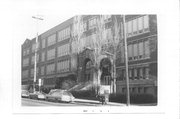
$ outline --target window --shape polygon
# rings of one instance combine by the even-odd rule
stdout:
[[[139,71],[139,78],[142,79],[143,77],[143,68],[140,68]]]
[[[133,47],[132,46],[134,45],[131,44],[129,45],[128,46],[128,59],[131,60],[132,60],[133,54],[133,49],[132,51]]]
[[[55,48],[48,51],[47,52],[47,60],[50,60],[55,58],[55,49]]]
[[[34,57],[36,56],[32,56],[31,59],[31,64],[34,64],[35,60],[34,62]]]
[[[29,47],[26,51],[27,56],[28,55],[30,50],[29,51]]]
[[[142,93],[142,87],[138,87],[138,93]]]
[[[62,72],[69,71],[69,60],[64,60],[66,61],[61,61],[57,63],[57,70],[58,72]]]
[[[45,75],[44,74],[45,67],[43,65],[41,68],[41,75]]]
[[[30,73],[31,77],[34,77],[34,68],[32,68],[30,72],[31,74]],[[39,68],[37,67],[36,67],[36,72],[37,76],[39,72]]]
[[[41,61],[44,62],[45,60],[45,52],[42,52],[41,57]]]
[[[22,73],[22,78],[28,78],[29,72],[29,70],[24,70]]]
[[[133,22],[133,34],[137,34],[137,25],[138,27],[137,23],[137,19],[134,19]]]
[[[68,55],[70,52],[70,48],[69,44],[66,44],[58,47],[58,52],[57,56],[60,57],[66,55]],[[76,45],[76,47],[77,47],[77,46]]]
[[[149,40],[148,40],[144,42],[145,46],[144,44],[145,50],[145,58],[149,58],[150,56],[149,44]]]
[[[36,47],[36,43],[33,43],[32,46],[32,52],[35,52]],[[38,41],[37,43],[37,49],[39,49],[39,47],[40,43]]]
[[[31,64],[34,64],[35,60],[34,61],[35,58],[34,54],[31,58]],[[37,60],[35,61],[39,62],[39,54],[37,54],[36,58]]]
[[[148,30],[149,26],[149,18],[147,14],[145,17],[144,15],[144,29],[145,31]]]
[[[145,68],[145,79],[149,79],[149,68]]]
[[[134,60],[137,60],[138,58],[138,45],[137,44],[133,44],[133,52]]]
[[[30,50],[29,49],[29,48],[25,49],[23,51],[23,56],[28,55]]]
[[[30,74],[31,72],[31,77],[34,77],[34,68],[32,68]]]
[[[137,76],[137,69],[134,69],[134,79],[135,79],[139,78]]]
[[[126,88],[122,88],[122,93],[126,93]]]
[[[131,36],[132,34],[132,21],[128,21],[130,22],[127,22],[127,30],[126,28],[127,32],[127,36]]]
[[[143,42],[141,42],[137,45],[139,45],[138,49],[139,59],[143,58],[144,52]]]
[[[49,36],[47,40],[47,44],[48,46],[52,45],[56,43],[56,34],[52,34],[54,35]]]
[[[36,48],[36,44],[34,43],[32,46],[32,52],[34,52]]]
[[[25,67],[29,65],[29,58],[25,58],[27,59],[23,59],[23,67]]]
[[[71,68],[77,68],[77,59],[73,57],[71,59]]]
[[[46,74],[54,74],[55,72],[55,64],[54,63],[52,64],[47,65],[46,72]]]
[[[58,32],[58,41],[61,41],[69,38],[70,36],[70,27],[68,27]]]
[[[143,17],[139,17],[141,18],[138,18],[138,27],[139,33],[142,33],[143,27]]]
[[[46,44],[46,39],[42,39],[42,48],[45,48]]]
[[[129,78],[132,79],[132,69],[130,69],[129,72]]]

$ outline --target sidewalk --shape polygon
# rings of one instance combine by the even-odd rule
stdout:
[[[101,104],[101,102],[99,101],[93,100],[81,99],[75,98],[75,102],[80,103],[86,103],[97,104]],[[109,102],[106,104],[103,105],[116,106],[126,106],[126,104],[121,103]]]

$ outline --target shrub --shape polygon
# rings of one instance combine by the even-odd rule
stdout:
[[[71,91],[72,95],[76,98],[87,99],[97,100],[96,99],[95,91],[93,90],[83,90],[81,91]]]
[[[157,103],[157,98],[150,94],[131,94],[130,97],[130,102],[135,104],[136,103]],[[110,94],[109,99],[110,102],[113,102],[126,103],[126,94],[115,94],[117,95],[113,94]]]

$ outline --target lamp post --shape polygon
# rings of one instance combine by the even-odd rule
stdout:
[[[35,50],[34,63],[34,78],[33,87],[33,91],[35,91],[36,81],[36,74],[37,70],[36,72],[37,68],[37,63],[36,59],[37,55],[38,41],[38,20],[42,20],[44,19],[38,16],[32,16],[32,18],[37,20],[37,31],[35,45]]]
[[[130,99],[129,86],[129,80],[128,67],[128,58],[127,45],[126,31],[126,24],[125,19],[125,15],[123,15],[123,26],[124,40],[125,56],[125,62],[126,76],[126,81],[127,95],[126,93],[127,97],[127,106],[131,105],[130,104]]]

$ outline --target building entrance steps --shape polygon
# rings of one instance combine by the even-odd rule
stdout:
[[[94,84],[91,83],[93,82],[84,82],[86,83],[81,83],[74,86],[67,91],[74,91],[87,90],[92,88]]]

